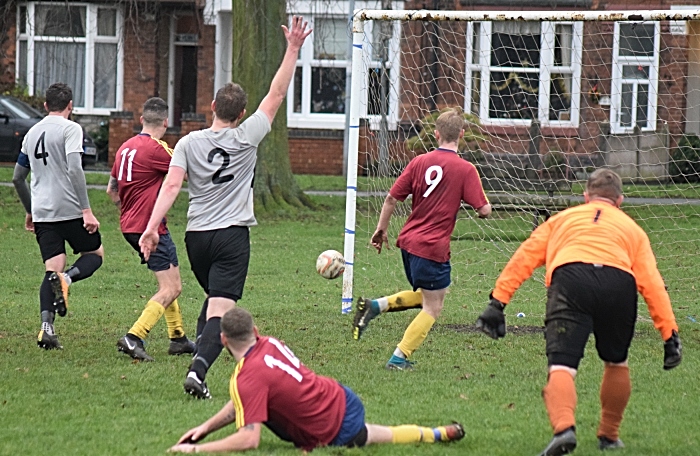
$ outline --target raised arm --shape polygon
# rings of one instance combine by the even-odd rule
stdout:
[[[261,102],[258,109],[266,114],[271,124],[286,95],[294,73],[299,50],[312,30],[307,28],[308,23],[300,16],[293,16],[290,30],[284,24],[282,27],[287,43],[287,48],[282,62],[271,83],[270,89],[268,93]]]

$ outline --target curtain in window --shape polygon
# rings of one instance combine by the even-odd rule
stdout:
[[[35,5],[35,16],[36,26],[35,35],[40,36],[73,37],[86,37],[85,27],[86,7],[64,6]]]
[[[35,72],[35,93],[42,93],[52,84],[56,82],[64,82],[72,88],[74,107],[85,107],[85,43],[53,42],[35,42],[34,68]]]
[[[95,60],[94,73],[95,77],[94,92],[94,108],[112,108],[116,107],[116,88],[117,76],[116,72],[117,44],[95,44]]]

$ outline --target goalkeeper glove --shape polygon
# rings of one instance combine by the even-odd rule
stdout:
[[[682,347],[680,339],[677,331],[673,329],[672,335],[669,339],[665,341],[664,346],[664,370],[669,370],[677,366],[681,363],[682,357]]]
[[[493,339],[498,339],[504,337],[506,333],[505,316],[503,310],[505,305],[497,299],[490,295],[490,302],[486,308],[479,317],[476,322],[476,326]]]

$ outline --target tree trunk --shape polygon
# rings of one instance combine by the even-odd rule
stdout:
[[[271,82],[283,58],[286,48],[286,43],[281,25],[287,25],[286,0],[232,0],[233,22],[233,81],[241,85],[248,95],[247,111],[248,115],[253,113],[269,90]],[[271,131],[259,146],[254,188],[256,213],[285,211],[295,208],[314,207],[313,203],[299,188],[291,171],[289,153],[286,106],[286,100],[280,108],[272,124]]]

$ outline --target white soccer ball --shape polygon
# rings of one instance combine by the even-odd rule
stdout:
[[[345,267],[345,261],[343,256],[340,252],[333,250],[327,250],[322,252],[317,259],[316,266],[317,272],[323,277],[327,279],[334,279],[343,274]]]

